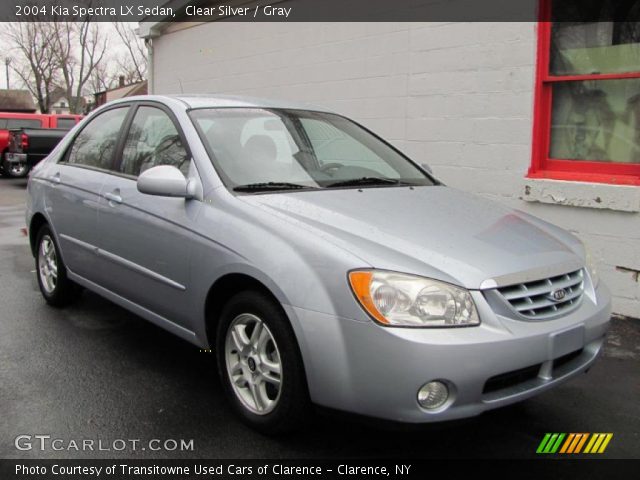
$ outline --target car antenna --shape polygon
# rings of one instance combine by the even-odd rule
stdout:
[[[181,94],[185,94],[184,93],[182,82],[180,78],[178,78],[178,80],[180,87]]]

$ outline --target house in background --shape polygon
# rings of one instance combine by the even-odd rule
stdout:
[[[585,13],[590,22],[469,23],[363,22],[310,23],[209,21],[205,23],[146,22],[140,25],[140,35],[150,43],[150,92],[160,94],[177,92],[251,95],[286,99],[322,105],[355,119],[388,140],[416,161],[430,163],[436,176],[450,186],[487,197],[569,229],[583,240],[598,263],[600,275],[614,293],[613,312],[640,318],[640,25],[636,22],[613,23],[610,18],[624,16],[622,9],[639,3],[567,0],[524,0],[517,4],[534,12],[566,8]],[[277,5],[295,6],[297,0],[285,0]]]
[[[124,76],[119,76],[119,86],[115,88],[95,93],[94,96],[94,107],[96,108],[110,101],[137,95],[143,95],[147,94],[147,81],[144,81],[126,85]]]
[[[0,112],[25,113],[36,113],[36,107],[31,93],[27,90],[12,90],[0,89]]]
[[[71,101],[66,94],[65,90],[61,88],[56,88],[50,95],[50,113],[55,114],[71,114]],[[77,101],[79,108],[77,112],[81,113],[85,112],[87,102],[84,97],[78,97]]]

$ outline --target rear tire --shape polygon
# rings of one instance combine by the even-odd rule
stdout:
[[[231,404],[244,423],[265,434],[279,434],[301,428],[309,416],[310,404],[302,360],[296,340],[288,319],[279,304],[266,294],[256,291],[245,291],[237,294],[229,300],[222,310],[217,329],[216,348],[218,367],[224,391]]]
[[[36,274],[40,290],[44,298],[49,305],[56,307],[62,307],[67,305],[77,299],[81,291],[80,287],[67,278],[67,271],[61,256],[53,234],[48,225],[43,225],[38,232],[36,242],[36,253],[35,257],[36,269]]]

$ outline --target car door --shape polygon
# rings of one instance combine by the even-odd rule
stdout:
[[[74,138],[62,159],[51,169],[47,179],[50,185],[46,208],[48,209],[66,266],[72,272],[93,281],[96,264],[96,250],[98,236],[96,228],[98,203],[102,186],[113,165],[120,134],[129,110],[128,105],[105,111],[94,117]]]
[[[110,176],[102,187],[98,221],[99,267],[100,283],[111,291],[188,329],[188,325],[189,257],[194,240],[195,220],[202,204],[199,200],[146,195],[138,191],[136,181],[138,175],[146,169],[160,165],[173,165],[193,179],[197,174],[183,136],[171,112],[155,105],[142,104],[137,107],[124,140],[116,175]]]

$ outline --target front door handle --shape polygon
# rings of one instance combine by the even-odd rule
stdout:
[[[107,193],[103,196],[109,201],[110,204],[121,204],[122,202],[122,198],[119,193],[120,193],[118,189],[117,189],[112,192]]]
[[[54,183],[55,184],[59,184],[61,183],[61,179],[60,172],[56,172],[51,178],[50,176],[50,181]]]

